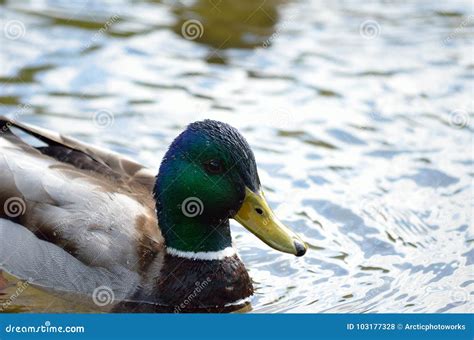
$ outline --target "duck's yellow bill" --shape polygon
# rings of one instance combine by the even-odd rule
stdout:
[[[307,248],[303,240],[278,220],[266,201],[262,191],[255,193],[246,187],[246,195],[243,203],[240,209],[234,217],[238,222],[268,245],[277,250],[299,256],[303,256],[306,252]]]

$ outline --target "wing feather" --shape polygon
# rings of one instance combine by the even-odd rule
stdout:
[[[133,295],[134,291],[139,287],[140,279],[138,274],[120,265],[116,265],[108,268],[88,266],[61,248],[51,243],[39,239],[25,227],[8,220],[0,218],[0,270],[3,270],[16,277],[25,280],[38,287],[56,293],[61,292],[73,296],[78,295],[93,296],[101,289],[110,290],[117,301],[124,300]]]
[[[6,138],[12,138],[11,128],[15,127],[47,144],[47,147],[36,150],[64,162],[71,163],[79,168],[86,168],[103,174],[110,175],[110,172],[116,173],[118,177],[125,179],[132,185],[136,183],[145,186],[149,192],[152,192],[155,179],[155,175],[153,171],[146,167],[125,156],[112,151],[85,143],[70,137],[65,136],[49,130],[19,122],[0,115],[0,133],[4,133]],[[28,146],[18,138],[17,145]]]
[[[150,191],[141,186],[131,186],[124,181],[109,177],[104,177],[102,173],[81,169],[70,163],[62,162],[25,143],[10,130],[13,125],[38,136],[52,145],[64,137],[55,134],[14,122],[2,120],[0,139],[0,204],[0,218],[11,220],[26,228],[39,238],[64,249],[84,264],[109,268],[118,264],[136,272],[140,267],[141,249],[145,239],[151,239],[150,247],[157,252],[161,249],[163,241],[154,210],[154,202]],[[12,199],[16,202],[18,211],[9,214],[6,208]],[[92,159],[93,163],[115,171],[99,156],[101,164]],[[86,156],[92,158],[81,151],[72,150]],[[84,151],[85,146],[78,142]],[[87,157],[81,160],[87,163]],[[94,158],[98,153],[93,153]]]

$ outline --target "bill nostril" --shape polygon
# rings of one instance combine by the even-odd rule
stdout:
[[[260,208],[256,208],[255,210],[259,215],[263,215],[263,210]]]

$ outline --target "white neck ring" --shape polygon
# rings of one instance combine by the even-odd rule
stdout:
[[[232,247],[228,247],[224,249],[218,251],[204,252],[200,252],[184,251],[169,247],[166,248],[167,252],[169,255],[195,260],[222,260],[228,257],[233,257],[236,253],[235,249]]]

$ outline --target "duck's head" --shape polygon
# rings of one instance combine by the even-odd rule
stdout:
[[[164,236],[167,247],[181,252],[212,252],[219,251],[231,246],[229,219],[233,218],[271,247],[278,250],[298,256],[305,255],[306,245],[299,237],[278,220],[266,201],[261,186],[253,153],[243,136],[234,128],[224,123],[210,120],[191,123],[172,143],[161,164],[154,191],[156,201],[159,224]]]

